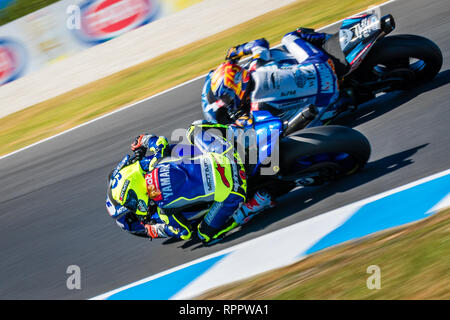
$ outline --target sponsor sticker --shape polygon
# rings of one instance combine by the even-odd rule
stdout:
[[[240,177],[242,181],[246,181],[247,177],[245,171],[241,170],[239,172]]]
[[[122,201],[125,196],[126,191],[130,183],[129,179],[125,180],[123,187],[122,187],[119,200]]]
[[[323,93],[333,93],[334,91],[334,81],[335,79],[333,73],[329,64],[325,63],[321,63],[316,65],[318,71],[320,75],[320,81],[321,79],[320,88],[320,92]]]
[[[108,213],[111,217],[114,217],[116,213],[115,207],[114,206],[111,202],[109,198],[107,196],[106,201],[106,206]]]
[[[312,64],[308,64],[310,65],[306,65],[300,66],[295,70],[294,77],[296,84],[299,88],[310,89],[316,89],[317,87],[317,81],[316,70]]]
[[[303,75],[302,71],[299,69],[295,69],[294,72],[294,80],[298,88],[302,88],[304,87],[306,83],[306,79]]]
[[[222,181],[224,185],[228,188],[230,187],[230,184],[228,180],[225,175],[225,168],[218,163],[216,163],[216,169],[219,173]]]
[[[239,180],[239,171],[237,167],[237,163],[236,163],[235,159],[229,159],[232,161],[230,161],[232,168],[233,189],[233,191],[237,192],[240,185]]]
[[[218,160],[212,153],[212,155],[216,163],[215,169],[216,169],[220,176],[222,183],[228,188],[230,187],[230,183],[227,178],[225,172],[225,167],[222,166],[220,162],[221,162],[219,158]]]
[[[201,160],[200,164],[201,166],[202,178],[204,189],[205,194],[209,194],[214,192],[215,188],[213,172],[212,165],[212,160],[207,157],[203,157]]]
[[[367,38],[371,36],[374,31],[377,31],[380,27],[380,23],[378,17],[374,15],[372,15],[368,17],[363,19],[357,24],[350,28],[353,34],[353,37],[352,41],[357,40],[355,39]]]
[[[342,49],[345,49],[352,40],[353,38],[353,33],[351,30],[347,29],[340,29],[339,33],[339,37],[340,45]]]
[[[170,164],[165,164],[167,165],[162,165],[158,167],[159,171],[159,187],[162,193],[164,200],[165,200],[169,197],[173,196],[172,183],[171,185],[170,174]]]
[[[159,193],[159,195],[152,200],[157,201],[163,200],[162,199],[161,190],[160,190],[158,177],[158,173],[159,169],[155,167],[155,169],[145,175],[145,179],[148,193],[152,193],[152,192],[156,194]]]
[[[142,200],[139,200],[137,206],[139,211],[143,212],[147,212],[148,208],[146,203]]]

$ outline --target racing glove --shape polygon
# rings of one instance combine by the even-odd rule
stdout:
[[[160,158],[164,156],[166,151],[169,144],[167,140],[164,136],[157,136],[150,134],[142,134],[137,137],[131,146],[131,150],[134,152],[136,157],[140,160],[145,156],[147,150],[154,154],[155,161]]]
[[[181,230],[170,225],[163,223],[151,223],[144,225],[146,232],[150,240],[158,238],[165,238],[170,237],[185,240],[190,240],[190,232],[187,230]]]
[[[141,135],[137,137],[131,145],[131,149],[134,153],[136,158],[140,161],[144,156],[146,152],[148,147],[148,143],[150,139],[154,135],[146,134],[141,134]]]
[[[229,48],[226,55],[225,60],[235,60],[240,58],[244,56],[244,54],[243,50],[238,51],[238,50],[240,46],[241,45],[236,46]]]
[[[297,34],[301,39],[306,41],[314,45],[319,47],[323,45],[327,39],[332,36],[325,33],[321,33],[315,32],[315,30],[314,29],[304,28],[298,28],[296,31]]]
[[[250,54],[254,54],[254,59],[261,58],[265,60],[269,60],[268,53],[265,55],[261,56],[261,52],[266,51],[268,51],[263,49],[269,49],[269,42],[264,38],[259,39],[244,43],[230,48],[227,52],[226,56],[226,60],[237,60],[245,56]]]
[[[165,224],[145,224],[144,226],[148,236],[150,240],[158,238],[164,238],[168,237],[168,236],[164,229]]]

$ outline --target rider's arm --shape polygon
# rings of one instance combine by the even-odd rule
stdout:
[[[325,42],[331,35],[326,33],[322,33],[316,32],[312,29],[302,28],[298,28],[297,30],[291,33],[297,36],[303,40],[308,42],[314,45],[319,47],[323,45]]]
[[[292,56],[296,59],[298,63],[303,63],[309,59],[317,59],[321,60],[323,59],[328,60],[328,55],[322,50],[317,49],[322,46],[328,38],[328,35],[323,33],[308,32],[304,32],[296,30],[285,35],[282,40],[282,43]]]
[[[214,71],[212,71],[206,76],[205,83],[203,87],[201,99],[201,103],[204,117],[208,122],[215,123],[219,122],[218,115],[218,110],[224,106],[224,103],[213,95],[211,88],[211,77]]]
[[[247,55],[253,54],[252,58],[255,59],[269,60],[270,58],[269,44],[267,40],[263,38],[259,39],[242,44],[232,47],[228,51],[226,56],[226,60],[237,60]]]
[[[132,151],[133,151],[140,162],[141,168],[145,171],[149,171],[157,160],[165,156],[170,153],[171,146],[169,144],[167,139],[163,136],[156,136],[149,134],[141,134],[133,143],[131,146]],[[148,151],[152,153],[148,156],[145,156]]]

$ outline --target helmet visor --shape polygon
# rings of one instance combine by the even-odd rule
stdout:
[[[223,102],[226,107],[234,107],[236,103],[236,96],[233,90],[226,88],[221,94],[218,98]]]

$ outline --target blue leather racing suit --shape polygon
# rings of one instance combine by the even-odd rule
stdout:
[[[259,39],[231,48],[227,54],[227,59],[238,59],[246,55],[252,55],[252,61],[246,67],[251,73],[251,92],[243,108],[246,113],[256,110],[268,110],[275,116],[280,116],[288,110],[298,109],[309,105],[313,105],[320,109],[333,104],[339,96],[338,78],[336,74],[333,60],[319,47],[331,36],[324,33],[307,33],[295,31],[287,34],[282,38],[283,49],[269,49],[269,43],[264,39]],[[211,89],[211,77],[214,71],[210,71],[206,79],[202,94],[202,106],[205,119],[211,122],[226,123],[221,120],[223,103],[213,96]]]

